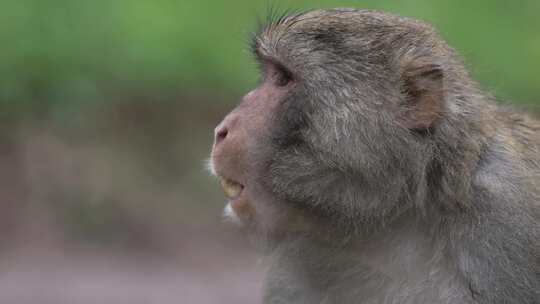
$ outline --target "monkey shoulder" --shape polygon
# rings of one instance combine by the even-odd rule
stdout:
[[[459,270],[463,275],[472,295],[478,299],[483,299],[479,303],[508,303],[509,296],[518,303],[537,303],[540,298],[540,133],[540,124],[532,118],[512,112],[499,116],[498,127],[494,135],[490,137],[473,174],[472,199],[469,211],[461,216],[456,231],[460,231],[455,252]]]

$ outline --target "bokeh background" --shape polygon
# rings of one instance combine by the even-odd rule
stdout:
[[[430,21],[438,27],[441,33],[464,57],[477,79],[500,99],[533,112],[540,111],[540,0],[509,1],[497,0],[312,1],[108,0],[1,0],[0,5],[0,303],[223,303],[259,303],[262,268],[247,241],[235,228],[221,222],[221,212],[225,201],[216,181],[202,168],[211,146],[213,128],[256,81],[256,68],[246,48],[247,35],[256,27],[257,16],[264,17],[269,8],[288,9],[347,6],[381,9]]]

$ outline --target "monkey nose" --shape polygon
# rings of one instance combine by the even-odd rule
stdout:
[[[227,127],[220,125],[215,130],[215,145],[221,144],[220,143],[224,140],[225,140],[228,134],[228,130]]]

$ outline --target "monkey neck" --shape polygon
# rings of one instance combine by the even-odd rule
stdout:
[[[284,243],[270,255],[270,266],[267,283],[267,294],[278,294],[286,299],[288,303],[318,303],[323,299],[333,299],[327,303],[359,303],[354,297],[366,299],[364,303],[386,303],[382,297],[386,296],[399,298],[400,294],[416,290],[426,299],[435,302],[441,288],[456,289],[460,284],[456,279],[455,271],[447,264],[443,262],[446,257],[444,252],[445,244],[435,238],[425,222],[409,214],[403,216],[388,226],[371,235],[359,235],[349,240],[321,238],[315,236],[298,238]],[[307,297],[301,300],[293,297]],[[387,290],[386,294],[380,290]]]

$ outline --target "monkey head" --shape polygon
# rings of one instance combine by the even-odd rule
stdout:
[[[449,120],[451,108],[445,101],[445,95],[452,92],[454,74],[465,72],[448,68],[455,60],[452,51],[437,35],[431,27],[419,21],[366,10],[334,9],[294,14],[277,18],[261,28],[253,37],[252,48],[262,74],[258,87],[244,96],[240,103],[216,128],[211,163],[230,201],[225,211],[243,223],[271,233],[310,232],[314,220],[349,230],[363,229],[389,221],[399,214],[424,203],[429,195],[427,176],[437,148],[437,133],[444,132],[445,120]]]

